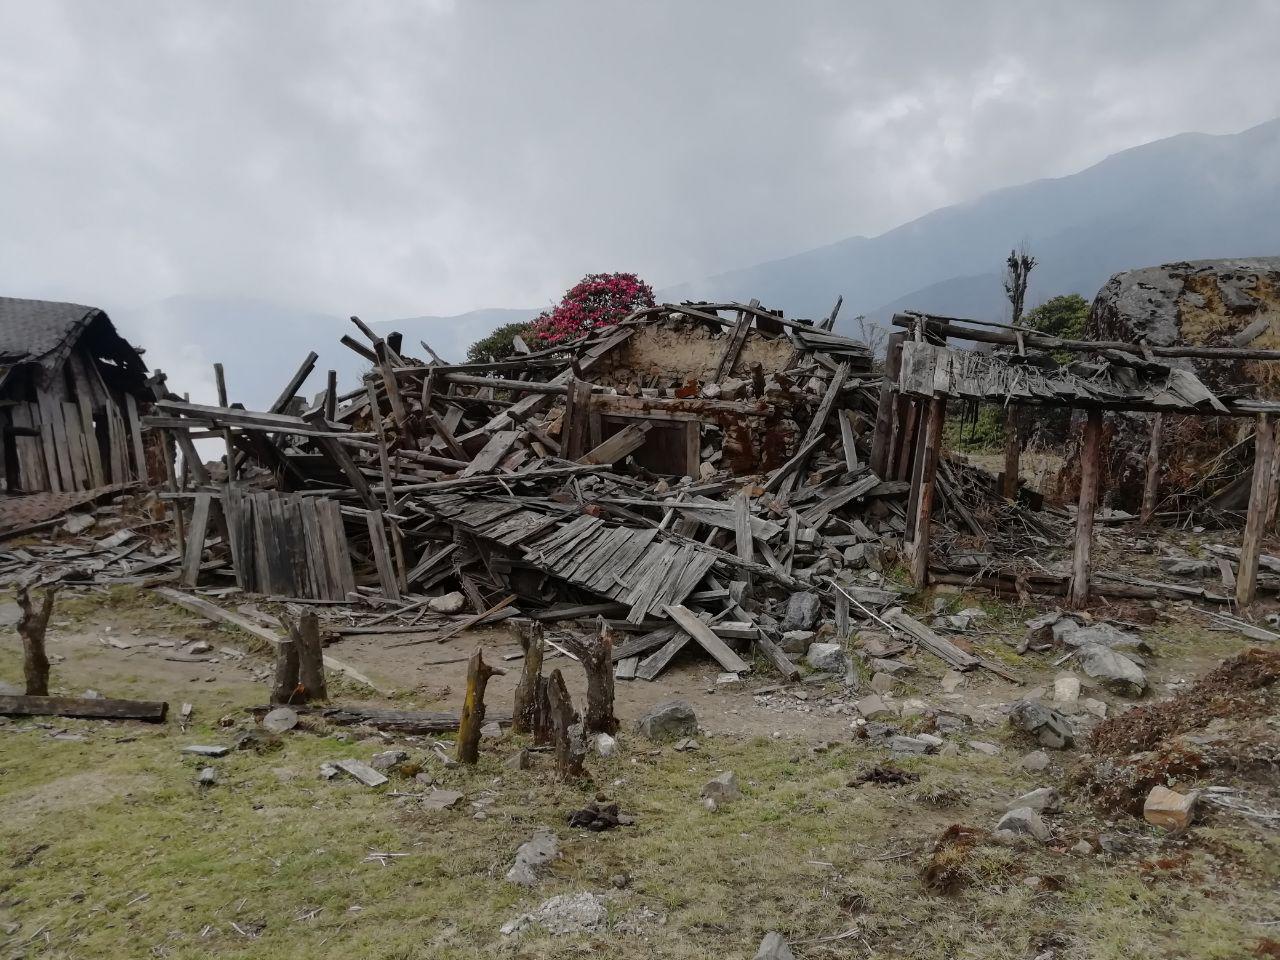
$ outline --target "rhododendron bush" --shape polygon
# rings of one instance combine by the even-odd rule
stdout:
[[[532,322],[530,333],[539,346],[551,346],[572,340],[592,330],[622,321],[634,310],[655,304],[653,289],[632,273],[589,274],[565,294],[558,305],[549,311],[545,311]]]

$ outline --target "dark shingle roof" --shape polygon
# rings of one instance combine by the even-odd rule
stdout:
[[[0,363],[15,364],[40,361],[47,358],[56,363],[58,359],[49,355],[61,354],[72,344],[95,316],[102,313],[98,308],[78,304],[0,297]]]

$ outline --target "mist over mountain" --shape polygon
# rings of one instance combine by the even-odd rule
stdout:
[[[1120,152],[1077,174],[1015,186],[936,211],[876,237],[854,237],[810,251],[658,291],[659,300],[757,298],[795,318],[827,315],[837,295],[845,296],[840,328],[850,332],[858,314],[885,324],[896,310],[913,309],[996,320],[1008,314],[1000,276],[1009,248],[1026,244],[1040,262],[1031,275],[1028,306],[1061,293],[1078,292],[1090,300],[1110,275],[1123,270],[1179,260],[1280,254],[1280,123],[1280,118],[1233,135],[1183,134]],[[138,309],[111,312],[124,334],[148,348],[148,363],[166,369],[173,387],[205,402],[214,399],[212,362],[225,364],[230,398],[256,408],[270,403],[310,348],[320,353],[317,371],[303,389],[309,396],[322,388],[326,369],[337,369],[344,390],[356,386],[367,362],[338,342],[345,332],[361,338],[347,317],[252,300],[176,296]],[[461,361],[468,345],[502,324],[533,318],[538,308],[491,308],[450,316],[427,315],[370,323],[382,334],[400,330],[407,355],[425,356],[420,339],[449,361]],[[585,264],[586,269],[626,269],[627,264]]]

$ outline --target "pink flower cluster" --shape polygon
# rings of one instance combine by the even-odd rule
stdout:
[[[539,346],[551,346],[572,340],[589,331],[619,322],[636,309],[655,304],[653,289],[632,273],[589,274],[564,295],[560,303],[551,310],[542,312],[532,323],[531,333]]]

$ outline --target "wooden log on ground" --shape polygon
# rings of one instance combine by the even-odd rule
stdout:
[[[538,691],[543,684],[542,669],[545,649],[542,624],[532,620],[516,625],[524,655],[521,674],[514,693],[512,733],[530,735],[541,725],[539,714],[542,702]]]
[[[1261,541],[1265,526],[1270,484],[1271,464],[1274,446],[1274,426],[1267,414],[1260,414],[1257,419],[1255,434],[1255,448],[1251,490],[1238,570],[1236,577],[1236,600],[1241,607],[1251,604],[1255,598]]]
[[[370,726],[377,729],[405,734],[433,734],[453,732],[459,730],[460,718],[457,713],[445,711],[407,711],[359,706],[345,706],[341,707],[297,705],[294,709],[301,715],[312,715],[321,717],[328,723],[344,726]],[[506,725],[511,722],[511,717],[504,714],[486,714],[486,720]],[[271,707],[254,707],[252,712],[265,714]]]
[[[800,676],[800,671],[789,659],[784,651],[779,647],[761,630],[757,630],[757,635],[754,642],[757,650],[764,655],[785,679],[789,681],[797,681]]]
[[[561,671],[557,669],[552,671],[548,683],[549,712],[552,730],[557,772],[562,780],[573,780],[583,776],[583,764],[587,749],[586,742]]]
[[[53,716],[88,719],[128,719],[159,723],[164,721],[168,707],[167,702],[140,701],[103,698],[71,698],[61,697],[0,695],[0,716]]]
[[[39,610],[33,606],[28,587],[22,586],[17,593],[17,601],[21,611],[17,627],[23,643],[25,690],[28,697],[47,697],[50,666],[45,649],[45,635],[53,607],[56,590],[52,587],[46,588]]]
[[[620,725],[614,713],[614,700],[615,692],[612,653],[614,644],[612,631],[602,623],[599,637],[593,640],[572,637],[564,639],[564,646],[579,659],[585,671],[587,680],[587,701],[583,722],[584,734],[603,733],[611,735],[616,733]]]
[[[907,614],[898,607],[883,615],[884,621],[901,629],[908,634],[921,646],[941,659],[954,669],[961,671],[972,669],[980,664],[980,660],[941,637],[924,624]]]
[[[484,696],[489,678],[495,673],[494,669],[484,662],[481,649],[477,648],[468,663],[466,688],[459,726],[456,748],[456,758],[460,763],[474,764],[478,761],[480,734],[485,715]]]
[[[272,704],[290,704],[298,698],[299,676],[299,662],[298,645],[291,636],[281,640],[276,649],[276,661],[271,700]]]
[[[1097,500],[1100,468],[1100,450],[1103,413],[1097,409],[1090,409],[1085,426],[1081,455],[1081,477],[1072,565],[1072,578],[1068,594],[1068,604],[1072,607],[1078,609],[1086,605],[1089,597],[1089,581],[1093,523]]]
[[[1145,526],[1151,524],[1154,516],[1158,493],[1159,480],[1160,450],[1163,435],[1164,415],[1156,412],[1152,420],[1149,446],[1145,464],[1145,481],[1140,513],[1140,524]]]

